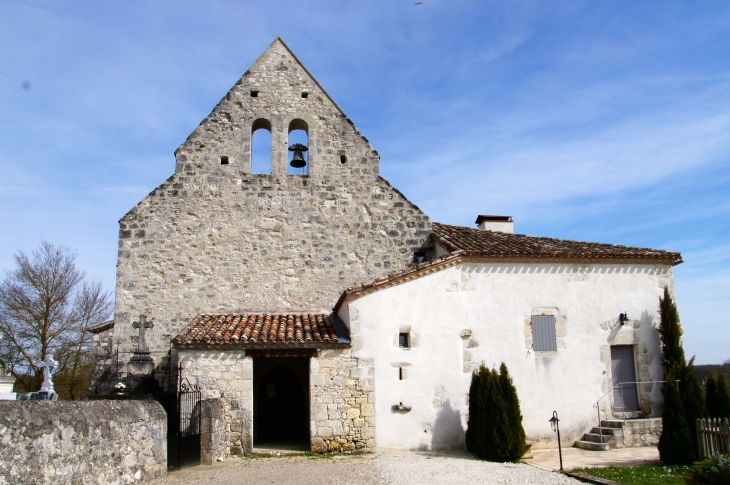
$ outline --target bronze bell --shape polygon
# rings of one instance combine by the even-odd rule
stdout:
[[[290,163],[291,166],[295,168],[301,168],[305,166],[306,162],[303,157],[303,152],[308,150],[308,148],[300,143],[295,144],[288,147],[288,151],[293,151],[294,153],[293,157]]]

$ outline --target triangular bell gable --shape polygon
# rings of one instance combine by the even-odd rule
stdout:
[[[289,132],[294,129],[307,130],[309,141],[310,176],[336,172],[344,174],[378,175],[379,156],[349,118],[281,38],[277,37],[176,151],[176,173],[195,170],[219,170],[221,157],[226,157],[227,164],[245,173],[251,172],[251,145],[253,132],[259,129],[266,129],[272,132],[272,174],[286,174],[288,157],[287,142]],[[347,139],[335,143],[324,134],[336,132]],[[363,165],[361,170],[343,170],[349,161]]]

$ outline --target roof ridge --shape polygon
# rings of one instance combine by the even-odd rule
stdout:
[[[570,243],[578,243],[617,248],[633,249],[637,249],[670,254],[680,254],[680,253],[662,249],[658,249],[640,246],[634,246],[582,240],[574,239],[568,239],[545,236],[536,236],[524,234],[508,233],[498,231],[494,231],[444,223],[434,222],[432,223],[435,233],[438,226],[444,226],[456,228],[460,230],[468,230],[480,235],[484,234],[488,234],[499,237],[510,238],[522,238],[536,240],[565,242]],[[449,243],[453,244],[451,235],[438,234],[436,235],[448,241]]]

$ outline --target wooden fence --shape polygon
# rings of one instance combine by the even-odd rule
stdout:
[[[699,455],[700,460],[710,457],[717,453],[726,454],[730,454],[730,420],[727,418],[713,418],[711,419],[697,419],[697,432]]]

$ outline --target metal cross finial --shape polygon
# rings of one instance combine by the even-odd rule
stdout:
[[[145,329],[151,329],[154,325],[152,321],[147,322],[145,314],[143,314],[139,316],[139,321],[137,321],[132,323],[133,328],[139,329],[138,351],[142,352],[146,352],[148,350],[145,339]]]
[[[58,362],[53,359],[49,354],[46,359],[37,364],[38,367],[44,369],[44,380],[42,384],[41,391],[50,393],[55,392],[53,383],[51,379],[52,373],[56,370],[58,366]]]

